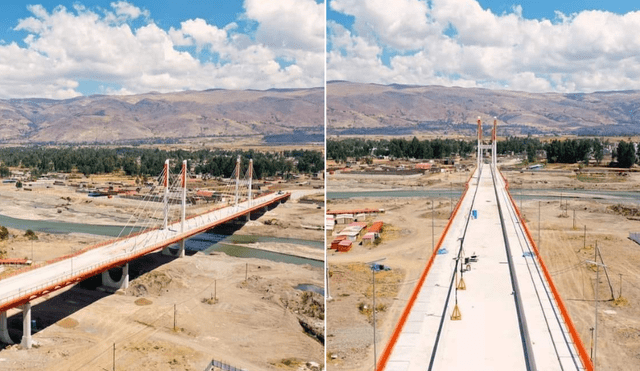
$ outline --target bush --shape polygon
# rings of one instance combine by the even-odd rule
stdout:
[[[24,235],[24,236],[28,238],[30,240],[37,240],[38,238],[34,231],[30,230],[32,229],[27,229]]]
[[[9,237],[9,233],[6,227],[5,226],[1,226],[0,229],[0,240],[4,240],[8,238]]]

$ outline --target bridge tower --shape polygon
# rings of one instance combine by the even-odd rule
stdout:
[[[478,128],[477,161],[477,165],[479,169],[483,162],[485,150],[491,150],[491,164],[494,169],[497,167],[497,119],[498,118],[494,117],[491,140],[491,144],[485,144],[483,140],[482,127],[482,122],[480,116],[478,116]]]
[[[238,155],[237,159],[235,171],[236,176],[235,189],[235,205],[237,208],[239,201],[239,187],[240,171],[241,157],[239,156]]]
[[[180,233],[185,233],[186,211],[187,176],[187,160],[183,160],[181,174],[180,172],[181,202],[181,216]],[[178,251],[175,255],[168,246],[163,248],[161,254],[169,256],[185,257],[185,247],[186,239],[181,239],[180,242]],[[169,160],[166,160],[165,165],[165,220],[164,229],[166,229],[168,218],[168,178]]]
[[[163,229],[166,230],[168,222],[169,204],[169,159],[166,159],[164,166],[164,174],[163,185],[165,189],[164,196],[164,214]]]
[[[185,233],[186,209],[186,204],[187,182],[187,160],[183,160],[181,181],[182,195],[181,204],[182,202],[181,223],[181,233]],[[185,239],[183,238],[180,242],[180,248],[178,253],[178,257],[185,257]]]
[[[492,148],[492,165],[495,171],[496,169],[497,171],[497,119],[498,118],[494,117],[493,127],[492,134],[492,144],[491,142]]]
[[[253,159],[249,159],[248,179],[248,203],[249,209],[252,205],[252,187],[253,167]]]

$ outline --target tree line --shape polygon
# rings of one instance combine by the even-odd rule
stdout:
[[[476,150],[476,141],[470,141],[447,139],[419,140],[415,136],[413,139],[369,140],[357,138],[352,138],[341,140],[327,139],[327,158],[343,162],[350,158],[360,159],[369,156],[389,156],[397,158],[436,159],[444,158],[454,155],[467,156]],[[587,163],[593,157],[597,163],[601,163],[604,157],[604,148],[611,144],[608,139],[604,141],[598,138],[589,138],[558,140],[542,143],[538,138],[526,137],[508,137],[503,140],[499,140],[496,145],[498,154],[526,154],[528,162],[535,162],[538,158],[538,151],[545,150],[547,163],[575,163],[582,162]],[[612,154],[612,164],[621,167],[630,167],[634,164],[640,162],[640,145],[636,151],[634,143],[621,140]]]
[[[411,141],[403,138],[395,139],[368,140],[357,138],[352,138],[341,140],[327,139],[326,143],[327,147],[327,158],[343,162],[350,158],[354,158],[359,159],[368,156],[390,156],[396,158],[439,159],[450,157],[454,155],[459,155],[466,158],[475,148],[475,143],[471,141],[448,139],[418,140],[415,136]]]
[[[0,147],[0,176],[6,177],[10,175],[9,167],[30,169],[32,174],[36,176],[43,173],[54,172],[70,173],[75,170],[85,175],[104,174],[122,171],[127,175],[136,176],[158,176],[163,170],[165,159],[171,159],[172,166],[171,173],[180,173],[183,160],[187,160],[189,168],[195,164],[195,174],[207,174],[214,176],[230,177],[235,169],[236,160],[239,155],[243,161],[241,167],[243,174],[248,166],[249,159],[253,159],[255,177],[261,178],[282,173],[312,173],[324,170],[324,159],[321,151],[307,150],[296,150],[276,152],[264,152],[252,151],[200,150],[196,151],[151,149],[124,147],[118,148],[72,147],[57,148],[25,147]]]

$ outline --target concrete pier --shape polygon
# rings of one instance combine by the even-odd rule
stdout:
[[[122,289],[126,290],[129,285],[129,265],[128,263],[122,266],[122,275],[119,281],[113,280],[109,274],[108,270],[101,273],[102,281],[102,285],[108,287],[118,289]]]
[[[22,306],[23,314],[23,334],[21,342],[21,346],[26,349],[30,349],[32,346],[31,323],[31,303],[27,302]]]
[[[14,344],[9,335],[7,323],[7,315],[6,311],[3,311],[0,315],[0,341],[1,341],[6,344]]]

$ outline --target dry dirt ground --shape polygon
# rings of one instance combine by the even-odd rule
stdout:
[[[367,262],[385,258],[381,263],[390,267],[390,271],[376,273],[377,341],[378,355],[382,351],[432,251],[431,215],[431,205],[428,200],[416,198],[388,199],[358,199],[332,201],[327,208],[345,209],[360,208],[383,208],[386,212],[367,221],[380,220],[385,223],[382,241],[379,245],[361,246],[356,244],[349,252],[343,253],[328,250],[327,259],[330,274],[329,287],[332,300],[327,301],[327,367],[331,370],[369,370],[373,367],[372,274]],[[449,216],[450,206],[448,199],[437,199],[434,206],[435,244]],[[328,233],[327,240],[329,244],[332,238]]]
[[[323,287],[323,269],[254,259],[233,258],[223,254],[209,255],[197,254],[181,259],[168,258],[156,253],[148,255],[133,262],[130,269],[132,280],[125,294],[109,294],[96,287],[99,283],[92,279],[34,304],[32,318],[36,320],[38,331],[33,337],[38,346],[27,351],[11,345],[0,352],[0,370],[93,370],[112,369],[114,342],[117,370],[203,370],[212,358],[249,370],[296,370],[309,361],[324,364],[323,344],[305,331],[303,325],[318,333],[323,334],[324,305],[323,296],[294,289],[299,283]],[[249,222],[235,233],[242,234],[263,233],[266,220],[276,220],[273,236],[322,240],[322,232],[305,229],[302,224],[322,224],[322,211],[312,204],[297,203],[297,198],[319,190],[296,190],[293,199],[267,212],[258,219]],[[56,235],[37,233],[39,240],[33,241],[34,257],[36,262],[67,254],[105,238],[82,234]],[[25,237],[23,231],[10,229],[11,237],[0,244],[9,257],[31,257],[32,242]],[[21,315],[15,310],[9,312],[9,333],[18,342],[22,333]],[[268,247],[275,251],[304,252],[305,246],[280,246],[273,242]],[[91,220],[105,224],[118,224],[110,212]],[[60,196],[55,194],[36,196],[47,205]],[[50,207],[35,208],[45,220]],[[22,208],[38,202],[23,200]],[[55,213],[56,220],[64,220],[61,215]],[[114,206],[113,213],[117,214],[119,209]],[[244,280],[248,263],[248,278]],[[176,327],[174,331],[174,304]]]

